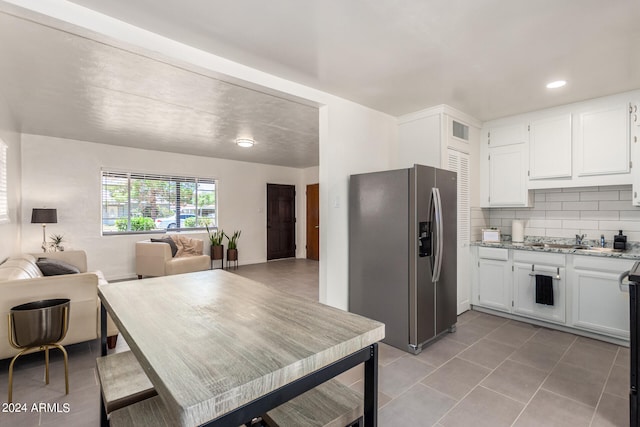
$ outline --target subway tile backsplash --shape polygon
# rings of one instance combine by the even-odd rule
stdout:
[[[477,240],[481,229],[488,226],[501,228],[502,234],[510,235],[513,219],[523,220],[525,236],[531,236],[555,238],[573,238],[577,234],[586,234],[586,240],[599,242],[600,237],[603,233],[608,244],[613,241],[613,237],[621,228],[630,241],[640,241],[640,208],[632,206],[632,195],[631,184],[621,186],[612,186],[535,190],[533,196],[534,206],[529,208],[501,208],[481,209],[481,213],[472,211],[472,239]]]

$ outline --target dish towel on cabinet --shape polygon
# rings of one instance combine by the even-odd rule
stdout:
[[[554,305],[553,284],[553,279],[551,276],[541,275],[536,275],[536,303],[540,304],[549,305]]]

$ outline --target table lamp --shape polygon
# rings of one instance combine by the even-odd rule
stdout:
[[[31,223],[41,223],[43,228],[43,239],[42,246],[43,252],[47,252],[46,235],[46,231],[45,233],[47,223],[57,223],[57,210],[50,208],[33,208],[32,212]]]

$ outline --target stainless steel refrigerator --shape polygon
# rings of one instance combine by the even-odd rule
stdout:
[[[457,295],[457,217],[456,200],[457,190],[457,173],[416,164],[413,168],[352,175],[349,182],[349,311],[383,322],[386,326],[385,343],[415,354],[421,351],[423,345],[445,332],[455,330]]]

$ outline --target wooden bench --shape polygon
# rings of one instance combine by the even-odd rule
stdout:
[[[336,380],[331,380],[289,401],[270,411],[262,417],[265,423],[270,427],[328,427],[363,426],[362,420],[363,412],[363,398],[362,394],[342,384]],[[169,427],[177,424],[158,395],[122,408],[111,413],[110,427]]]
[[[268,412],[262,417],[269,427],[328,427],[363,426],[362,418],[364,411],[363,397],[361,393],[342,384],[337,380],[330,380],[316,387]]]
[[[150,398],[157,395],[156,391],[139,363],[131,351],[127,351],[96,358],[97,368],[103,398],[104,412],[103,417],[106,421],[106,414],[110,414],[120,409],[130,405]]]

